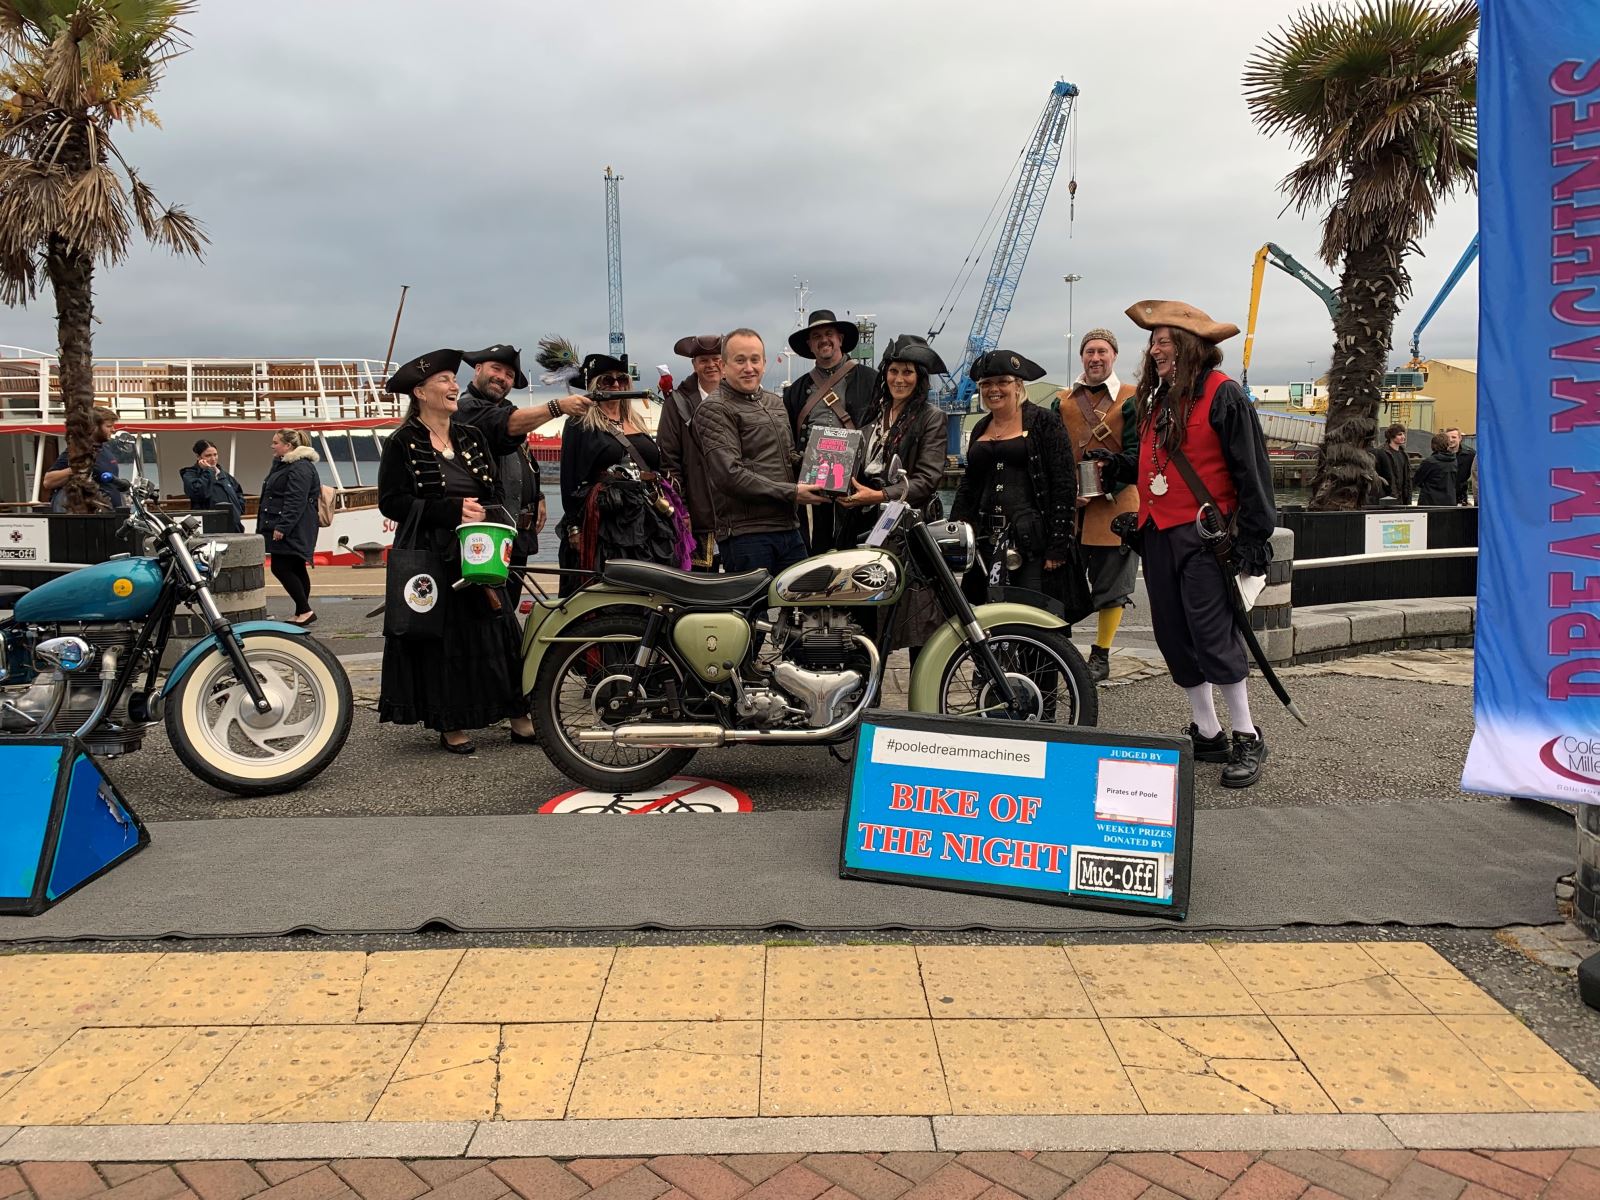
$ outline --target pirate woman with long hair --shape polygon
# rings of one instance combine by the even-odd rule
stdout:
[[[1103,460],[1111,482],[1135,482],[1139,490],[1138,526],[1154,633],[1173,680],[1187,693],[1194,719],[1189,727],[1196,761],[1225,763],[1220,782],[1227,787],[1246,787],[1256,782],[1268,750],[1263,736],[1252,719],[1246,685],[1248,661],[1243,637],[1235,623],[1232,590],[1236,573],[1245,590],[1257,591],[1267,572],[1276,517],[1269,463],[1259,420],[1243,389],[1218,369],[1223,359],[1218,344],[1240,331],[1182,302],[1151,300],[1133,304],[1125,314],[1151,335],[1137,391],[1136,415],[1140,436],[1138,458],[1097,449],[1088,456]],[[1234,726],[1231,741],[1221,728],[1212,687],[1220,688]]]

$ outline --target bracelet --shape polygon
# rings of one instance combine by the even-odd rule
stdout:
[[[547,402],[548,411],[551,418],[555,418],[561,415],[561,411],[558,399],[553,398]]]

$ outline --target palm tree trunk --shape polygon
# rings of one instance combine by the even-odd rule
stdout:
[[[92,367],[92,306],[93,258],[73,248],[62,236],[51,234],[44,262],[56,301],[61,389],[64,407],[68,464],[73,473],[66,484],[66,512],[91,513],[109,507],[92,473],[97,452]]]
[[[1382,380],[1387,368],[1394,321],[1409,280],[1401,263],[1401,252],[1382,245],[1372,245],[1346,253],[1339,291],[1342,306],[1334,324],[1335,338],[1329,382],[1329,404],[1325,431],[1309,505],[1312,510],[1353,510],[1363,507],[1377,482],[1371,447],[1376,433],[1382,395]]]

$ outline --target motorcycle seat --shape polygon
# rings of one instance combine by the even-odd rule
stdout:
[[[615,560],[605,563],[600,572],[601,580],[610,584],[657,593],[677,603],[697,607],[737,605],[756,598],[764,592],[770,582],[771,575],[764,569],[729,575],[696,574],[650,562],[633,560]]]
[[[27,586],[0,584],[0,610],[8,611],[14,608],[17,601],[31,590]]]

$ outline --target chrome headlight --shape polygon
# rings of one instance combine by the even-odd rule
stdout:
[[[215,540],[191,544],[190,551],[198,569],[208,574],[228,549],[228,543]]]
[[[947,521],[928,525],[943,558],[952,571],[958,574],[967,570],[976,560],[976,538],[971,526],[967,522]]]

